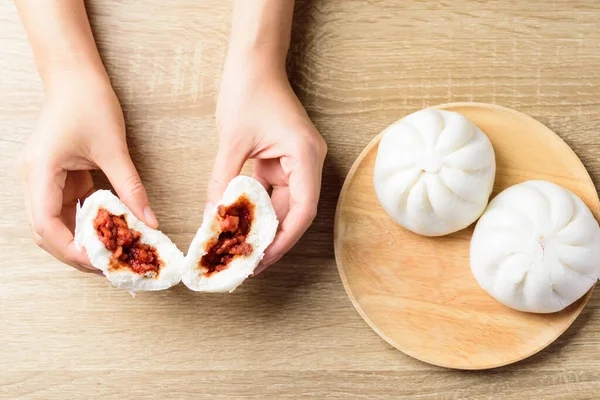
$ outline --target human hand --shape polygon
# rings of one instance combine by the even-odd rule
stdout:
[[[263,261],[255,271],[255,275],[277,261],[296,244],[315,218],[320,192],[322,171],[327,149],[326,143],[314,126],[289,84],[283,65],[275,65],[252,53],[229,55],[224,71],[217,107],[216,115],[220,142],[208,189],[208,205],[217,203],[230,180],[239,174],[246,160],[253,159],[253,176],[264,185],[267,190],[272,189],[271,199],[280,223],[279,231],[274,241],[266,251]]]
[[[94,191],[90,170],[100,169],[105,173],[121,199],[139,219],[154,228],[159,225],[150,207],[145,189],[129,155],[125,135],[125,125],[120,105],[106,74],[72,71],[47,82],[47,89],[41,113],[34,131],[25,147],[20,166],[20,177],[25,195],[25,205],[29,221],[36,244],[61,261],[85,272],[99,272],[91,264],[86,254],[80,252],[75,248],[73,235],[77,200],[83,200]]]

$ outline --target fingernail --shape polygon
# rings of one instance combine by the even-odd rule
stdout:
[[[103,272],[102,271],[89,266],[90,265],[80,264],[79,264],[85,271],[96,275],[103,276],[104,276]]]
[[[259,275],[271,265],[267,262],[261,262],[253,272],[252,277],[255,277]]]
[[[203,219],[207,219],[208,217],[209,212],[213,209],[214,205],[213,203],[209,202],[207,202],[203,215]]]
[[[151,210],[150,206],[146,206],[143,211],[146,222],[148,226],[152,227],[156,227],[158,226],[158,222],[156,217],[152,210]]]

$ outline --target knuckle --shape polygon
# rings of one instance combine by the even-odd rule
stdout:
[[[33,237],[35,245],[40,248],[43,248],[43,239],[39,236],[35,234],[34,233]]]
[[[33,232],[37,235],[41,237],[44,233],[44,229],[42,225],[38,224],[33,226]]]
[[[217,110],[216,116],[215,120],[216,120],[217,131],[219,136],[219,138],[226,136],[228,136],[228,132],[231,130],[230,126],[230,122],[219,114],[219,110]]]
[[[318,207],[316,204],[312,204],[306,207],[306,213],[307,217],[311,223],[314,221],[317,216],[318,212]]]
[[[34,242],[38,247],[42,247],[43,243],[43,241],[44,229],[43,224],[36,224],[34,223],[31,227],[32,235]]]
[[[142,182],[140,178],[137,174],[134,174],[127,177],[125,182],[125,186],[127,190],[127,191],[130,195],[135,196],[139,194],[145,194],[145,189]]]
[[[32,231],[36,233],[37,235],[42,236],[44,235],[45,227],[45,221],[37,215],[36,214],[35,209],[32,216]]]
[[[298,146],[302,149],[311,153],[319,155],[320,157],[324,157],[327,152],[327,145],[325,141],[321,135],[313,129],[306,128],[300,138]]]
[[[325,140],[319,135],[317,139],[317,145],[316,143],[318,154],[324,159],[327,154],[328,150],[328,146]]]
[[[209,180],[208,185],[209,188],[213,189],[218,187],[222,184],[221,180],[215,177],[211,177]]]

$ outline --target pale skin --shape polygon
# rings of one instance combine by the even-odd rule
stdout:
[[[59,260],[85,272],[96,272],[86,254],[75,250],[73,238],[75,207],[78,200],[83,200],[95,190],[89,170],[100,169],[105,173],[120,198],[138,218],[154,229],[159,225],[150,206],[145,188],[128,153],[123,113],[97,50],[82,0],[15,0],[32,46],[37,66],[45,88],[45,97],[38,123],[25,148],[20,169],[20,176],[25,195],[25,207],[36,243]],[[218,202],[229,181],[239,174],[244,163],[253,159],[253,176],[272,192],[272,201],[280,222],[279,232],[255,274],[276,262],[297,243],[316,217],[326,145],[293,91],[286,76],[285,61],[289,46],[294,0],[233,0],[232,32],[216,110],[219,146],[208,188],[208,206]]]

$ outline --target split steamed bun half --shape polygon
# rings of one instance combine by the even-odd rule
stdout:
[[[563,187],[544,181],[529,181],[506,189],[493,200],[477,224],[471,242],[471,270],[479,285],[498,301],[512,308],[526,312],[549,313],[560,311],[580,298],[593,286],[600,276],[600,227],[591,212],[581,199]]]
[[[220,202],[205,214],[203,223],[192,242],[186,258],[182,281],[189,288],[196,291],[215,292],[231,292],[250,276],[263,258],[264,252],[274,239],[278,226],[278,221],[269,196],[263,186],[253,178],[239,175],[230,182]]]
[[[76,219],[75,244],[78,250],[85,249],[93,266],[101,270],[109,281],[117,287],[131,291],[163,290],[180,283],[184,256],[166,235],[145,225],[115,196],[109,190],[99,190],[86,199],[83,206],[78,205]]]
[[[461,114],[447,111],[425,109],[409,115],[386,130],[379,145],[374,172],[374,186],[379,201],[385,210],[397,223],[418,234],[429,236],[439,236],[452,233],[467,227],[479,218],[487,206],[494,182],[496,167],[494,150],[487,136],[476,126]]]

